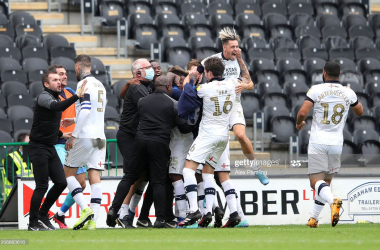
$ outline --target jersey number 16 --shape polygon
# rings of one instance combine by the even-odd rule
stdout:
[[[213,116],[218,116],[222,115],[222,112],[220,110],[220,106],[218,97],[213,97],[209,99],[215,103],[215,113],[214,111]],[[231,111],[233,104],[231,100],[230,102],[230,95],[228,95],[224,103],[223,110],[224,113],[227,114]]]

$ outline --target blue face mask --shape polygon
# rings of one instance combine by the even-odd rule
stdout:
[[[145,72],[146,74],[145,79],[149,80],[149,81],[153,80],[154,76],[154,72],[153,68],[148,68],[150,69],[146,69]]]

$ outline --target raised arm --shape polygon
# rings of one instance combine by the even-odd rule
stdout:
[[[241,77],[246,79],[243,82],[241,86],[243,91],[245,89],[252,90],[254,86],[254,85],[252,81],[248,70],[242,58],[241,51],[241,49],[239,49],[237,55],[237,59],[240,67],[241,73]]]

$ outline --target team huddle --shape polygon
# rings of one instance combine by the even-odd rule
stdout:
[[[248,227],[249,223],[240,204],[240,199],[230,178],[229,131],[234,131],[244,154],[250,160],[255,160],[252,144],[245,133],[245,122],[241,100],[241,92],[254,86],[247,68],[243,62],[238,44],[240,39],[234,29],[224,28],[219,36],[223,44],[223,52],[217,54],[191,65],[185,70],[170,71],[167,76],[176,75],[169,79],[179,79],[173,91],[167,91],[178,109],[178,115],[189,129],[185,134],[180,122],[171,130],[170,141],[170,161],[167,165],[175,199],[175,220],[154,223],[156,227],[207,228],[213,222],[213,227]],[[64,214],[75,201],[81,209],[81,217],[72,229],[95,230],[102,196],[100,172],[104,169],[106,150],[106,138],[104,132],[104,114],[107,101],[103,84],[90,74],[91,68],[91,59],[85,55],[80,55],[76,60],[76,70],[79,81],[76,92],[80,99],[75,102],[75,117],[62,118],[61,127],[65,129],[75,124],[75,128],[70,132],[65,145],[66,154],[64,162],[64,172],[70,193],[68,202],[52,219],[62,228],[67,228],[64,219]],[[311,186],[316,192],[313,213],[308,223],[308,227],[318,227],[319,214],[327,202],[331,207],[331,223],[333,227],[339,222],[339,213],[343,201],[339,198],[333,198],[330,185],[333,174],[339,171],[343,140],[343,129],[350,106],[358,116],[364,111],[354,91],[339,84],[340,66],[333,62],[327,62],[323,71],[325,83],[314,86],[308,92],[304,103],[297,116],[297,129],[302,130],[309,110],[314,106],[314,112],[309,147],[309,173]],[[122,197],[123,203],[115,201],[107,216],[107,225],[113,227],[117,224],[123,228],[133,228],[133,221],[136,207],[147,184],[147,177],[143,175],[128,191],[128,196]],[[137,74],[155,83],[156,89],[163,86],[170,89],[171,83],[166,85],[161,82],[170,78],[153,73],[157,62],[147,63],[140,58]],[[84,184],[79,177],[83,166],[87,166],[88,177],[91,187],[91,201],[89,207],[83,195]],[[218,204],[216,194],[217,184],[223,190],[229,211],[228,221],[223,224],[224,213]],[[29,230],[55,230],[48,220],[40,216],[37,224],[31,216]],[[252,166],[256,176],[263,185],[267,185],[270,179],[256,166]],[[153,225],[141,215],[137,222],[137,227],[149,227]],[[124,95],[130,95],[136,89],[130,84]],[[151,94],[147,83],[145,96]],[[141,100],[148,97],[143,97],[136,101],[141,109]],[[202,76],[207,79],[207,83],[202,84]],[[133,163],[124,159],[124,165]],[[131,174],[125,170],[125,175]]]

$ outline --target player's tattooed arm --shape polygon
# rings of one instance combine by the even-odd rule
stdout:
[[[244,91],[244,89],[252,90],[254,86],[253,82],[252,81],[248,70],[242,58],[241,51],[241,49],[239,49],[237,55],[237,59],[240,67],[241,73],[241,77],[246,79],[247,81],[248,82],[244,81],[243,80],[244,84],[240,87],[242,87]]]

